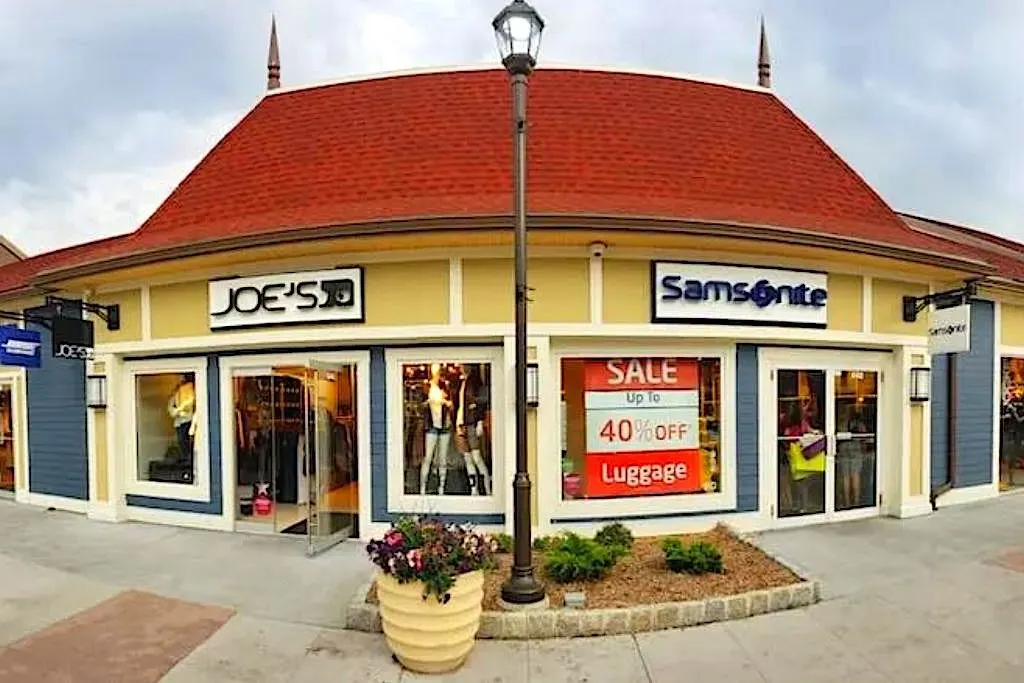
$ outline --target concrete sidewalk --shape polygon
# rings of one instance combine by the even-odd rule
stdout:
[[[884,519],[764,534],[759,541],[823,579],[825,600],[814,607],[692,629],[607,638],[525,642],[479,642],[466,667],[453,675],[429,680],[476,682],[673,683],[681,680],[732,683],[779,681],[807,683],[896,681],[1017,682],[1024,680],[1024,496],[1012,496],[981,505],[941,510],[931,517],[904,521]],[[47,626],[74,614],[88,614],[91,608],[131,587],[202,605],[180,608],[182,614],[195,614],[201,606],[226,606],[236,611],[211,637],[177,662],[162,680],[174,682],[309,681],[407,682],[426,679],[404,672],[393,663],[380,636],[336,630],[347,596],[368,574],[359,544],[344,546],[310,561],[293,539],[259,538],[137,525],[107,525],[68,515],[0,503],[0,658],[0,681],[20,679],[3,677],[4,650],[26,650]],[[35,672],[29,680],[46,681],[44,673]]]

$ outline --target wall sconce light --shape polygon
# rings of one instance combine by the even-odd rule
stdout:
[[[909,398],[912,403],[920,403],[927,402],[930,397],[930,376],[931,368],[924,366],[910,368],[910,394]]]
[[[539,363],[531,362],[527,364],[527,389],[526,393],[527,399],[527,405],[530,407],[537,407],[539,404]]]
[[[86,394],[87,404],[89,408],[100,409],[105,409],[107,405],[107,378],[103,375],[89,375],[86,379]]]

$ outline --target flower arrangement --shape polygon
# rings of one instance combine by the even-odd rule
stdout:
[[[366,549],[370,560],[385,574],[391,576],[403,584],[419,580],[424,584],[423,600],[432,594],[444,605],[450,600],[450,590],[459,575],[492,566],[492,555],[497,549],[497,541],[463,526],[447,523],[434,519],[421,519],[417,517],[402,517],[395,521],[382,539],[369,541]]]

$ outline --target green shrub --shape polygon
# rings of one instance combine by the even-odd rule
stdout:
[[[499,554],[508,554],[512,552],[514,543],[511,535],[504,533],[500,533],[492,537],[494,542],[495,542],[496,546],[495,552]]]
[[[627,551],[632,548],[634,539],[632,534],[628,527],[621,523],[615,522],[604,526],[595,534],[595,540],[602,545],[607,546],[615,546],[620,547]]]
[[[662,549],[665,556],[666,564],[671,571],[678,573],[700,574],[711,573],[724,573],[724,568],[721,553],[717,547],[710,543],[703,541],[698,541],[689,545],[684,545],[679,538],[665,538],[662,544]]]
[[[559,540],[559,536],[541,536],[534,539],[532,546],[534,551],[541,552],[545,552],[549,550],[553,544]]]
[[[569,533],[553,542],[548,550],[545,562],[545,572],[553,580],[560,583],[567,583],[598,580],[606,576],[615,565],[622,553],[621,548],[605,546],[593,540]]]

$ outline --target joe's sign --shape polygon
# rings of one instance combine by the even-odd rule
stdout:
[[[697,361],[690,359],[660,358],[625,358],[587,361],[585,367],[586,457],[587,461],[584,496],[589,497],[614,497],[697,492],[702,489],[702,476],[699,446],[699,377]]]
[[[310,271],[245,278],[234,278],[211,281],[209,285],[209,304],[210,326],[212,330],[229,328],[321,322],[362,322],[364,318],[363,293],[363,271],[358,267],[317,271]]]

